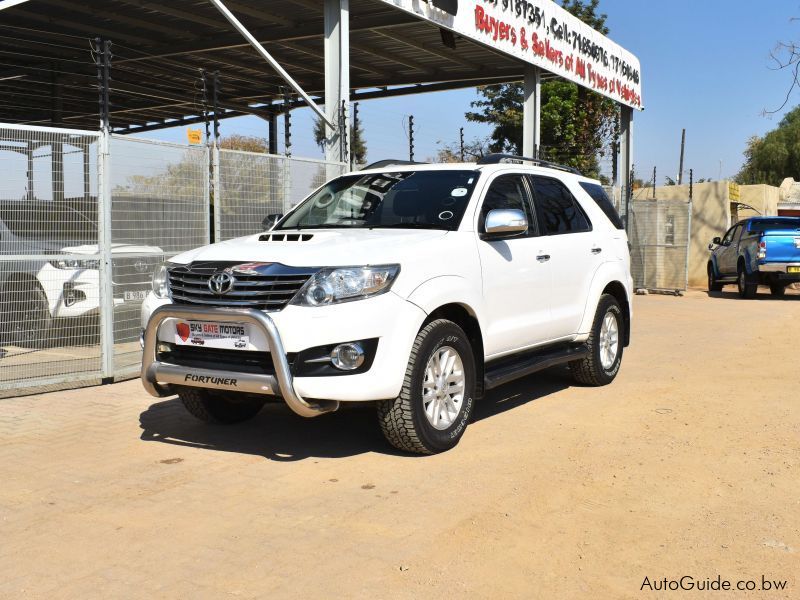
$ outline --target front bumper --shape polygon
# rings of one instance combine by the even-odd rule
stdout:
[[[280,396],[294,412],[303,417],[312,417],[336,410],[340,404],[335,401],[306,401],[295,390],[289,364],[280,336],[273,320],[263,312],[251,309],[212,308],[166,305],[154,310],[145,330],[141,379],[147,392],[156,397],[162,397],[174,394],[171,385],[183,385],[231,391]],[[276,375],[268,375],[248,373],[233,373],[175,365],[156,360],[156,349],[159,328],[163,321],[170,318],[246,323],[260,330],[267,339]]]
[[[285,361],[288,366],[287,354],[297,356],[306,349],[355,340],[379,339],[372,364],[367,371],[352,374],[346,373],[333,376],[295,374],[289,377],[294,392],[303,399],[355,402],[366,402],[397,397],[400,392],[415,337],[427,315],[423,310],[390,291],[374,298],[324,307],[307,307],[288,306],[281,311],[268,313],[247,310],[203,307],[203,313],[193,312],[200,307],[174,304],[150,294],[142,305],[142,320],[145,330],[152,330],[157,334],[153,344],[175,342],[175,324],[179,319],[216,320],[219,313],[236,315],[231,321],[243,322],[238,317],[244,313],[254,313],[268,319],[275,328],[269,337],[263,326],[251,327],[249,348],[240,352],[269,351],[274,362]],[[181,367],[184,381],[174,382],[175,373],[161,367],[161,372],[169,372],[170,382],[162,379],[161,383],[215,387],[214,378],[227,378],[238,375],[233,368],[222,366],[206,376],[213,379],[194,382],[185,381],[186,371],[200,373],[187,367]],[[270,389],[250,389],[255,393],[283,396],[278,378],[273,382],[256,379],[261,385],[269,385]],[[283,351],[277,353],[273,351],[270,336],[279,341]],[[162,308],[180,311],[179,318],[159,312]],[[154,356],[154,350],[145,347],[145,361]],[[153,323],[158,313],[161,324],[160,330]],[[239,387],[224,386],[219,388],[234,391]],[[251,381],[248,373],[240,381]]]

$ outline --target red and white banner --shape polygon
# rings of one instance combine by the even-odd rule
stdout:
[[[465,37],[537,66],[636,109],[643,109],[640,62],[637,57],[584,23],[551,0],[380,0],[385,3],[396,7]]]

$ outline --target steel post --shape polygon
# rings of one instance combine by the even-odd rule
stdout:
[[[541,120],[541,72],[539,68],[532,65],[526,65],[524,75],[523,139],[522,154],[527,157],[537,158],[541,142],[540,124]]]

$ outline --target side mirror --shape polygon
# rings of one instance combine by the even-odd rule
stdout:
[[[528,228],[528,222],[525,214],[522,210],[516,209],[497,209],[489,211],[486,217],[485,224],[485,238],[494,239],[510,237],[527,232]]]
[[[268,231],[272,229],[283,216],[283,214],[279,213],[274,213],[266,216],[262,221],[262,227],[264,231]]]
[[[722,243],[722,241],[720,237],[714,237],[712,241],[712,244],[715,245],[721,245]]]

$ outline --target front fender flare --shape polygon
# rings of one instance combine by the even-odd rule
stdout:
[[[483,303],[482,295],[475,288],[474,284],[463,277],[454,275],[433,277],[418,286],[409,294],[407,300],[422,309],[426,314],[430,314],[438,308],[450,304],[457,304],[462,306],[477,319],[483,331],[482,307]]]

